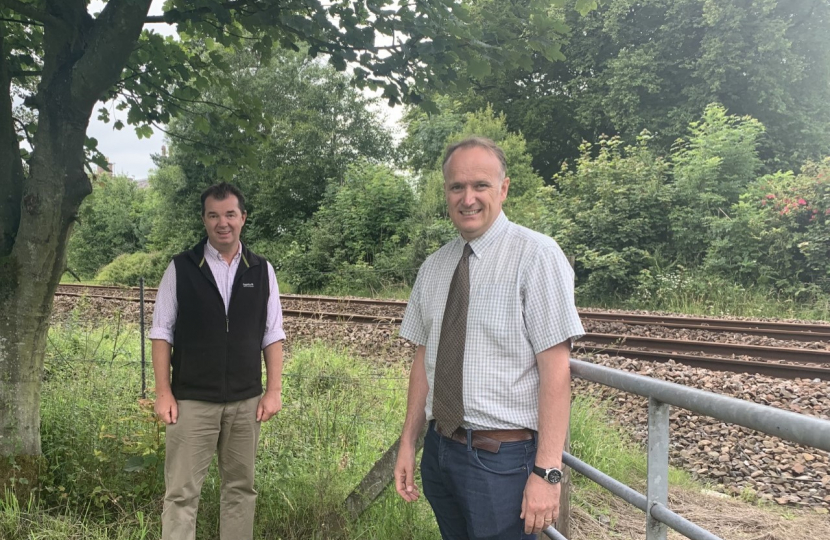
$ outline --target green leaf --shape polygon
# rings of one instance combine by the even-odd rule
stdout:
[[[596,0],[577,0],[575,7],[575,10],[583,16],[587,15],[591,11],[597,9],[598,5]]]
[[[467,68],[468,73],[471,77],[480,78],[490,75],[491,71],[491,66],[490,62],[482,58],[474,57],[469,60],[467,65],[468,69]]]
[[[193,122],[196,129],[202,133],[206,134],[210,132],[210,124],[206,118],[202,116],[195,117]]]
[[[134,456],[128,459],[123,469],[126,472],[139,472],[145,469],[145,461],[143,456]]]
[[[135,129],[136,134],[139,139],[146,138],[150,138],[153,134],[153,129],[148,125],[144,125],[140,126],[137,126]]]
[[[238,168],[230,165],[221,165],[217,167],[217,175],[221,180],[228,181],[233,180],[234,174]]]

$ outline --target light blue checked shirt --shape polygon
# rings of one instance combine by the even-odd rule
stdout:
[[[470,290],[464,358],[463,396],[465,413],[463,426],[472,429],[538,429],[539,377],[535,355],[562,342],[581,337],[584,332],[574,301],[574,274],[563,252],[553,239],[510,222],[502,212],[489,229],[470,244],[474,253],[469,262]],[[426,419],[432,420],[432,395],[436,357],[443,315],[452,276],[463,251],[465,240],[459,236],[428,257],[420,269],[401,326],[400,335],[412,342],[426,347],[425,364],[429,390],[426,402]]]

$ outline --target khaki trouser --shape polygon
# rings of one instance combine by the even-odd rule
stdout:
[[[242,401],[227,403],[217,403],[189,400],[178,401],[178,422],[166,427],[165,494],[162,521],[162,540],[195,540],[196,517],[202,485],[214,454],[218,451],[218,462],[221,479],[220,518],[220,539],[225,540],[252,540],[256,495],[254,488],[254,465],[260,429],[260,424],[256,420],[256,411],[259,396]]]

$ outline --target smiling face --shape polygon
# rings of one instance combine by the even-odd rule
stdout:
[[[509,177],[502,178],[501,162],[492,152],[478,145],[459,149],[452,153],[444,169],[444,189],[450,218],[465,240],[470,241],[484,234],[499,216],[503,202],[506,198],[509,186]]]
[[[235,195],[230,194],[221,200],[211,196],[205,199],[205,211],[202,217],[210,244],[222,254],[235,254],[238,248],[240,234],[246,220],[247,214],[239,209],[239,201]]]

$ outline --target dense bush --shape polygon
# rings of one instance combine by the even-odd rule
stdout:
[[[408,241],[407,223],[414,206],[414,195],[406,179],[384,166],[364,162],[349,168],[342,182],[332,182],[323,202],[311,221],[300,231],[295,242],[282,260],[289,281],[301,290],[320,289],[346,290],[350,287],[360,290],[379,290],[389,283],[398,284],[406,278],[405,270],[394,257]]]
[[[828,216],[830,212],[830,158],[821,162],[806,164],[799,175],[788,172],[764,176],[753,182],[730,212],[730,218],[720,220],[716,229],[716,238],[707,254],[706,269],[725,276],[732,276],[743,283],[754,283],[788,292],[794,295],[809,295],[817,291],[830,292],[830,232]]]
[[[94,180],[95,187],[92,194],[85,199],[79,210],[78,218],[68,245],[68,268],[83,278],[91,278],[104,266],[114,260],[117,256],[143,250],[146,245],[154,217],[154,207],[151,192],[141,188],[129,177],[103,174]]]
[[[729,115],[721,105],[711,104],[700,119],[688,125],[687,138],[678,140],[668,153],[644,130],[632,145],[617,137],[600,137],[596,144],[585,142],[575,163],[566,164],[547,187],[533,169],[523,136],[508,130],[506,117],[486,108],[473,113],[459,113],[451,100],[443,100],[445,111],[432,117],[410,112],[408,136],[402,144],[414,172],[400,172],[367,158],[348,165],[348,159],[339,160],[345,171],[328,179],[318,210],[308,220],[292,219],[274,229],[265,223],[274,211],[258,189],[269,183],[264,177],[243,177],[240,182],[250,188],[255,207],[241,237],[257,252],[269,259],[280,272],[280,282],[288,289],[334,293],[405,295],[425,257],[458,234],[446,214],[440,149],[471,134],[489,136],[505,150],[511,184],[504,211],[511,220],[554,237],[568,255],[574,256],[580,302],[629,303],[632,299],[653,306],[685,305],[694,297],[714,306],[705,293],[708,286],[730,291],[731,298],[752,297],[758,291],[794,299],[820,299],[830,292],[830,236],[827,226],[829,161],[806,164],[800,174],[783,172],[757,177],[761,166],[756,146],[765,129],[754,119]],[[151,190],[140,191],[127,179],[108,180],[83,214],[69,262],[87,261],[95,268],[94,257],[117,253],[125,241],[153,224],[146,247],[154,253],[124,254],[98,273],[97,280],[134,286],[143,274],[149,285],[158,282],[171,255],[194,244],[203,234],[196,186],[181,167],[167,164],[151,178]],[[115,204],[105,204],[103,197],[111,193]]]
[[[169,262],[168,258],[159,253],[151,253],[138,252],[119,256],[113,261],[102,269],[95,277],[95,282],[128,286],[139,286],[140,277],[144,277],[146,286],[154,286],[158,284]]]
[[[669,238],[669,218],[670,193],[667,183],[668,163],[649,147],[650,136],[643,132],[636,145],[626,145],[618,138],[602,138],[597,146],[586,143],[580,148],[582,153],[573,170],[565,169],[554,178],[560,189],[550,187],[542,189],[542,199],[545,207],[542,231],[558,240],[567,255],[575,257],[580,298],[604,298],[624,296],[630,293],[636,285],[637,276],[665,251]]]
[[[754,180],[762,165],[757,149],[759,138],[765,129],[758,121],[748,117],[729,116],[723,106],[714,104],[707,107],[700,121],[690,122],[688,139],[678,142],[672,150],[671,159],[673,167],[672,202],[670,217],[673,238],[671,245],[673,259],[688,264],[699,264],[705,256],[712,237],[712,230],[726,216],[731,205],[737,203],[748,184]]]

